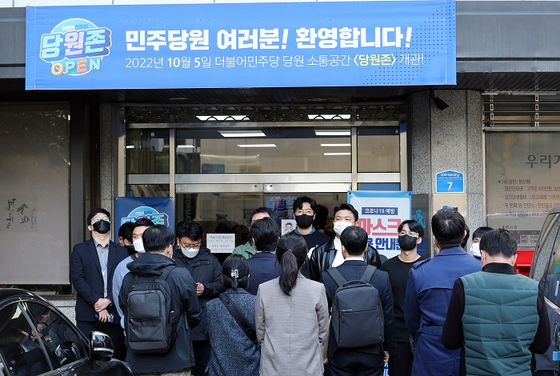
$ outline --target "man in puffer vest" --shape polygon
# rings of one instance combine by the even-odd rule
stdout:
[[[549,324],[542,291],[538,286],[538,282],[515,272],[514,267],[517,257],[517,242],[506,229],[497,229],[485,234],[480,241],[481,258],[483,270],[457,279],[454,286],[442,334],[442,342],[449,350],[464,347],[464,360],[461,365],[461,375],[531,375],[531,361],[532,353],[543,353],[548,349],[550,342]]]

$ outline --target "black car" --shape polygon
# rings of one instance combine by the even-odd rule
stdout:
[[[111,340],[106,334],[99,332],[91,332],[89,340],[78,330],[76,326],[50,303],[37,295],[22,289],[0,289],[0,376],[69,375],[75,376],[86,375],[134,375],[125,362],[110,358],[113,354],[113,348]]]

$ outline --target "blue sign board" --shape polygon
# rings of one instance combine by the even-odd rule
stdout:
[[[456,84],[455,0],[422,0],[414,1],[314,2],[294,3],[233,3],[153,5],[63,6],[27,7],[26,22],[26,90],[198,88],[344,86],[435,85]]]
[[[147,218],[157,225],[164,225],[174,230],[174,219],[173,200],[169,197],[118,197],[115,201],[115,214],[116,218],[113,222],[115,227],[115,239],[118,239],[118,231],[121,225],[127,222],[134,222],[140,218]]]
[[[436,174],[436,193],[464,193],[464,174],[460,172],[448,170]]]

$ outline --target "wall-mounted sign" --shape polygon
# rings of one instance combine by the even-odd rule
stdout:
[[[436,174],[436,193],[464,193],[464,175],[463,173],[451,170],[447,170]]]
[[[355,86],[435,85],[456,83],[455,1],[439,0],[403,1],[236,3],[157,5],[62,6],[28,7],[26,18],[26,89],[121,89],[192,88]]]

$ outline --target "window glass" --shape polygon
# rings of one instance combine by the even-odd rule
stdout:
[[[170,193],[169,189],[169,185],[165,184],[136,184],[134,185],[127,185],[126,188],[128,197],[169,197]]]
[[[216,130],[212,129],[198,130],[178,130],[176,147],[177,173],[197,174],[244,173],[265,173],[310,172],[314,173],[329,172],[350,172],[351,165],[350,146],[350,129],[334,131],[305,128],[268,128],[252,130]]]
[[[88,356],[88,350],[87,345],[78,332],[76,328],[70,325],[57,313],[48,307],[38,303],[30,302],[27,305],[27,310],[36,328],[38,337],[35,342],[42,341],[45,348],[53,365],[57,368]]]
[[[235,246],[246,243],[249,239],[249,217],[254,209],[264,206],[272,210],[279,225],[285,230],[286,224],[293,221],[293,202],[298,196],[305,195],[316,200],[318,204],[324,206],[324,210],[318,210],[316,216],[317,222],[313,225],[322,231],[329,218],[332,218],[334,206],[347,202],[346,192],[342,193],[304,193],[279,194],[271,195],[259,193],[204,193],[178,194],[176,201],[177,222],[187,219],[194,220],[202,225],[205,233],[235,233]],[[322,215],[323,220],[319,221]]]
[[[0,324],[2,328],[0,331],[0,351],[6,363],[5,366],[13,375],[37,375],[51,370],[50,363],[47,359],[37,339],[38,332],[33,330],[24,315],[18,304],[15,303],[3,308],[0,312]]]
[[[362,173],[369,172],[400,172],[400,141],[398,128],[358,128],[358,172]]]
[[[139,129],[129,129],[127,132],[126,159],[127,173],[132,174],[162,174],[169,173],[169,130]]]

